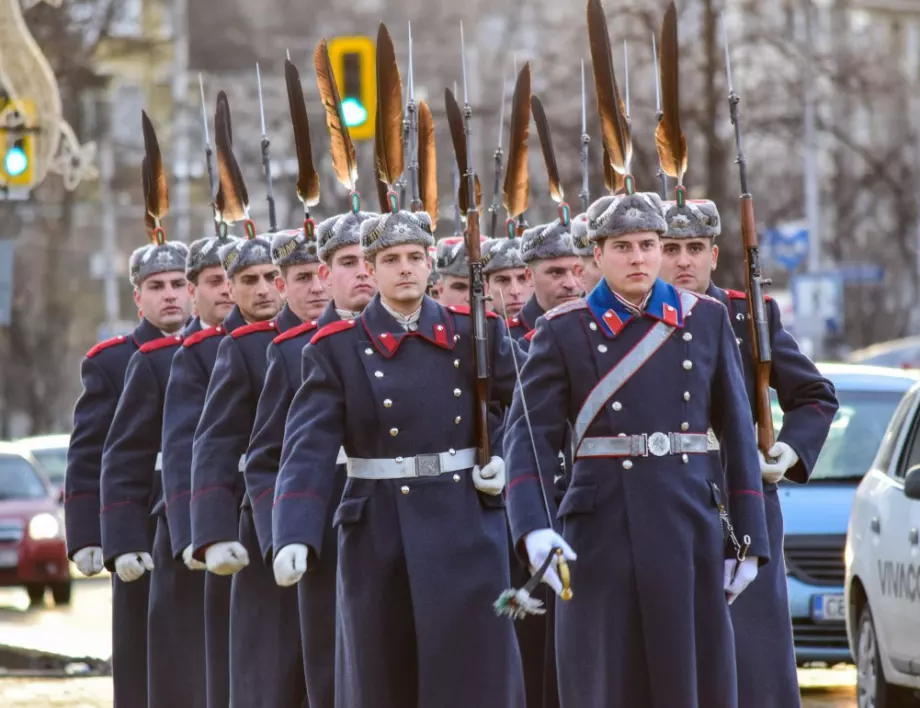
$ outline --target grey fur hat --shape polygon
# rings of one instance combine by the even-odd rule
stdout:
[[[186,278],[196,278],[205,268],[222,265],[219,253],[220,248],[236,240],[233,236],[222,240],[215,237],[206,237],[195,241],[190,245],[185,267]]]
[[[662,202],[659,196],[652,192],[639,192],[632,194],[620,194],[612,196],[604,196],[593,203],[586,212],[588,219],[588,236],[595,243],[607,238],[613,238],[627,234],[648,231],[664,235],[667,229]]]
[[[271,243],[266,235],[259,235],[252,239],[239,239],[221,247],[219,253],[221,262],[226,272],[228,278],[232,278],[240,271],[255,265],[272,265],[271,250]]]
[[[271,235],[271,255],[272,263],[280,268],[296,265],[319,262],[318,252],[318,241],[316,230],[308,237],[304,228],[278,231]]]
[[[435,261],[435,270],[440,276],[469,277],[469,254],[465,237],[460,236],[442,238],[437,244],[437,251]]]
[[[667,231],[663,238],[676,239],[686,239],[705,238],[714,239],[721,233],[721,220],[716,205],[711,200],[686,200],[683,207],[678,206],[678,202],[670,201],[664,203]]]
[[[530,228],[524,231],[521,237],[521,258],[527,264],[541,260],[545,260],[575,255],[569,226],[564,225],[557,219],[552,222]]]
[[[427,248],[435,244],[431,231],[431,219],[426,212],[415,212],[399,211],[394,213],[390,212],[368,218],[360,224],[360,233],[362,249],[366,257],[374,256],[380,251],[397,246],[414,244]]]
[[[581,257],[593,257],[594,249],[596,244],[590,239],[588,231],[588,218],[586,213],[582,213],[572,218],[571,225],[571,233],[575,254]]]
[[[166,241],[161,244],[148,244],[134,250],[129,258],[129,279],[132,286],[136,287],[149,277],[156,274],[176,271],[185,272],[188,253],[188,248],[184,243],[176,241]]]
[[[344,247],[361,243],[360,225],[370,218],[379,217],[377,213],[360,211],[356,213],[349,211],[348,212],[331,217],[321,222],[317,228],[319,247],[319,257],[324,262],[328,262],[335,252]]]
[[[487,276],[498,271],[515,268],[524,268],[526,265],[521,256],[521,239],[516,238],[495,238],[487,240],[482,246],[483,274]]]

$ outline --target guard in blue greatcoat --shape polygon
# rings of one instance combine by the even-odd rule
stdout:
[[[233,575],[230,604],[230,706],[248,708],[301,705],[306,695],[302,668],[296,590],[283,591],[274,584],[270,569],[260,562],[249,562],[260,555],[249,496],[245,492],[243,466],[267,365],[266,350],[273,338],[302,322],[290,305],[296,300],[314,302],[316,292],[324,293],[315,263],[293,262],[302,253],[316,252],[315,240],[305,238],[301,229],[276,233],[274,243],[263,237],[242,240],[220,251],[236,302],[249,324],[235,330],[221,342],[193,445],[191,517],[193,557],[205,561],[211,574]],[[281,301],[276,279],[285,278],[288,304],[279,312]],[[273,251],[285,269],[273,262]]]
[[[561,708],[609,708],[616,705],[655,708],[737,708],[733,639],[728,606],[769,558],[764,506],[756,445],[744,394],[740,358],[725,308],[713,299],[676,289],[657,278],[661,257],[660,235],[667,230],[661,203],[654,193],[606,196],[588,208],[589,226],[604,277],[587,298],[548,311],[537,325],[523,373],[523,397],[516,393],[506,432],[510,523],[516,544],[535,569],[558,547],[571,562],[573,599],[556,602],[556,652]],[[562,536],[550,526],[537,468],[552,465],[571,424],[576,458],[569,485],[558,511]],[[732,463],[724,486],[708,460],[707,429],[714,427]],[[554,557],[543,579],[559,592],[562,588]],[[731,518],[721,512],[731,496]]]
[[[524,708],[524,690],[518,650],[511,624],[496,617],[491,605],[509,582],[508,540],[504,510],[504,464],[498,456],[482,469],[476,466],[471,320],[465,307],[446,308],[424,295],[430,271],[425,249],[433,243],[428,214],[398,211],[367,220],[361,226],[362,248],[380,290],[359,318],[332,323],[318,332],[303,352],[304,382],[291,404],[275,495],[273,526],[275,578],[281,585],[290,585],[328,561],[322,553],[335,481],[335,463],[342,445],[347,455],[348,481],[332,522],[339,536],[338,606],[340,619],[336,669],[336,708]],[[501,318],[488,317],[492,399],[507,406],[515,380],[509,340]]]
[[[83,574],[93,575],[101,571],[103,564],[102,536],[100,522],[103,451],[124,385],[128,365],[134,353],[146,343],[180,331],[187,322],[190,308],[184,273],[186,250],[184,244],[155,239],[149,244],[134,250],[129,259],[130,281],[134,289],[134,301],[144,317],[131,336],[119,336],[101,343],[89,351],[81,366],[83,391],[74,409],[74,427],[68,454],[68,466],[65,484],[65,519],[69,554]],[[113,576],[113,653],[114,703],[116,707],[146,706],[146,613],[149,583],[145,581],[129,585]],[[144,550],[150,550],[153,529],[146,539]]]
[[[522,307],[533,294],[533,284],[527,279],[526,265],[521,258],[520,247],[520,239],[516,237],[490,238],[483,245],[481,251],[484,275],[487,293],[491,298],[491,309],[508,321],[519,313]]]
[[[173,556],[161,480],[162,461],[161,446],[163,405],[173,357],[184,338],[213,323],[220,323],[232,306],[225,276],[217,257],[217,239],[201,239],[191,245],[184,269],[196,316],[180,335],[172,335],[146,343],[131,359],[126,377],[125,388],[115,414],[103,458],[102,485],[102,535],[105,563],[125,583],[135,582],[154,567],[150,580],[147,632],[147,704],[152,708],[157,706],[198,708],[206,705],[204,618],[202,611],[205,574],[193,572]],[[156,526],[152,553],[146,553],[150,523]]]
[[[570,226],[574,253],[579,257],[580,263],[579,275],[584,295],[589,294],[603,277],[598,264],[594,257],[594,244],[588,234],[588,222],[586,212],[572,218]]]
[[[276,478],[280,463],[287,414],[292,400],[302,381],[302,351],[319,329],[330,323],[357,317],[374,295],[375,290],[360,249],[359,224],[372,215],[366,212],[348,213],[326,219],[317,228],[318,256],[322,263],[320,273],[328,284],[332,300],[321,315],[276,337],[267,352],[268,366],[247,454],[245,474],[247,493],[252,500],[253,515],[262,557],[270,566],[272,559],[272,510]],[[335,535],[330,532],[324,536],[323,556],[327,561],[314,573],[307,574],[297,586],[305,679],[310,708],[333,708],[335,695],[336,565],[337,552]],[[337,467],[335,487],[327,514],[327,530],[332,528],[332,518],[346,479],[344,459],[340,456]]]
[[[784,422],[775,447],[770,451],[775,460],[760,459],[772,561],[731,607],[737,658],[739,704],[745,708],[789,708],[800,705],[793,638],[783,557],[783,521],[776,483],[783,477],[793,482],[806,483],[821,450],[838,407],[834,387],[800,351],[793,337],[784,329],[776,302],[768,297],[767,305],[772,359],[770,385],[776,391]],[[753,417],[755,371],[750,336],[747,296],[742,292],[721,289],[710,281],[718,261],[718,246],[714,243],[722,228],[717,206],[709,200],[687,200],[682,206],[675,202],[666,203],[668,231],[664,238],[662,277],[672,283],[716,299],[727,307],[737,343],[740,347],[745,384]],[[730,464],[716,452],[712,453],[718,468]]]
[[[435,271],[439,277],[435,286],[438,302],[445,306],[457,305],[462,306],[469,306],[470,300],[470,283],[469,254],[464,235],[441,238],[437,243],[435,259]],[[484,245],[485,239],[480,240]]]

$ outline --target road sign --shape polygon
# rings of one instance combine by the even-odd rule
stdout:
[[[877,284],[884,281],[885,273],[885,267],[870,263],[852,263],[839,265],[836,269],[844,282],[849,283]]]
[[[807,226],[805,222],[786,222],[766,231],[764,235],[769,247],[771,260],[787,270],[796,270],[808,254],[809,243]]]
[[[11,239],[0,240],[0,326],[7,326],[11,324],[12,308],[13,276],[13,267],[15,247],[15,241]]]
[[[836,272],[817,273],[797,275],[792,278],[791,283],[796,320],[805,323],[821,323],[825,333],[835,333],[841,329],[843,315],[843,278]]]

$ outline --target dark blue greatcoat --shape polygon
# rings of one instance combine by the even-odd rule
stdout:
[[[614,706],[653,708],[737,708],[733,636],[723,588],[724,559],[735,553],[723,536],[716,500],[731,494],[734,528],[739,538],[750,537],[750,554],[766,561],[769,555],[761,480],[738,350],[725,308],[713,299],[688,294],[686,308],[681,302],[682,292],[658,279],[644,316],[631,317],[603,280],[588,298],[549,311],[538,324],[523,372],[523,385],[540,466],[554,465],[570,421],[577,433],[578,413],[600,380],[661,320],[676,327],[651,357],[611,396],[601,396],[601,411],[585,424],[586,438],[578,452],[570,483],[558,511],[564,537],[580,557],[572,566],[573,600],[556,602],[556,650],[560,696],[562,708],[610,708]],[[515,395],[505,440],[509,469],[508,496],[511,527],[518,549],[527,533],[549,524],[520,395]],[[718,432],[732,462],[726,490],[716,485],[706,446],[706,433],[710,425]],[[651,446],[657,456],[644,456],[643,434],[693,434],[694,453],[667,454],[667,447]],[[601,450],[605,438],[616,442],[620,435],[635,436],[632,454],[608,455]]]
[[[132,356],[126,376],[125,387],[114,417],[103,456],[102,483],[102,534],[105,563],[111,572],[118,556],[150,550],[150,535],[154,533],[152,553],[155,569],[149,577],[150,591],[147,612],[147,703],[150,708],[198,708],[206,704],[205,685],[201,678],[205,672],[204,627],[201,610],[204,588],[204,575],[189,570],[172,556],[161,481],[161,446],[163,403],[173,357],[183,340],[183,335],[173,335],[146,343]],[[183,333],[187,335],[202,329],[196,317]]]
[[[163,478],[166,513],[174,558],[181,562],[183,549],[191,544],[190,500],[191,494],[191,467],[194,434],[200,417],[219,345],[226,334],[246,324],[238,308],[234,307],[222,325],[205,329],[188,336],[174,357],[164,403],[163,438]],[[203,615],[205,636],[207,701],[209,708],[227,708],[229,701],[229,617],[231,582],[229,577],[206,573],[204,577]]]
[[[800,704],[793,639],[783,556],[784,525],[776,484],[764,484],[765,503],[772,561],[730,607],[735,635],[740,704],[744,708],[791,708]],[[813,362],[800,351],[794,339],[784,328],[776,301],[768,299],[768,308],[772,361],[770,382],[784,415],[782,428],[777,439],[790,445],[799,457],[799,462],[785,474],[792,481],[802,483],[807,481],[819,455],[838,407],[833,384],[819,373]],[[721,301],[728,309],[736,339],[740,347],[746,388],[753,416],[755,375],[746,293],[711,286],[706,293]]]
[[[230,605],[230,705],[235,708],[273,708],[277,706],[299,706],[306,698],[297,614],[297,592],[295,588],[281,588],[275,583],[272,570],[262,562],[249,497],[245,493],[245,485],[240,463],[249,443],[267,366],[266,349],[276,335],[300,324],[299,320],[286,306],[276,319],[252,324],[236,329],[221,342],[193,446],[191,519],[194,553],[202,562],[207,548],[214,543],[238,540],[249,552],[250,564],[233,576]]]
[[[161,331],[143,318],[130,336],[119,336],[98,344],[88,352],[81,365],[83,391],[74,408],[74,425],[68,452],[68,462],[65,483],[65,522],[69,558],[83,548],[102,545],[100,521],[100,483],[104,445],[124,386],[125,374],[131,357],[143,344],[163,336]],[[129,584],[123,583],[113,575],[113,658],[114,702],[115,708],[143,708],[146,695],[146,610],[148,602],[149,578],[145,577]]]
[[[339,534],[338,633],[336,672],[336,708],[524,708],[524,692],[519,653],[510,620],[496,617],[491,605],[509,583],[508,541],[503,497],[478,493],[469,469],[409,479],[372,480],[349,477],[333,523]],[[455,452],[475,447],[471,320],[463,307],[444,308],[431,298],[424,298],[417,331],[408,334],[385,309],[377,295],[359,318],[326,325],[303,351],[304,383],[293,400],[286,428],[281,468],[276,486],[273,531],[275,552],[293,542],[309,546],[308,573],[316,573],[327,560],[322,552],[336,479],[335,462],[342,444],[349,458],[396,460],[402,456]],[[515,379],[505,322],[496,316],[488,318],[491,371],[491,400],[508,406]]]
[[[508,319],[507,322],[509,330],[512,336],[526,352],[529,345],[529,340],[525,340],[526,335],[535,329],[536,325],[537,319],[542,316],[545,312],[544,308],[538,302],[535,293],[526,302],[517,315]]]
[[[262,556],[269,565],[272,559],[272,510],[276,480],[280,464],[286,421],[291,402],[302,382],[302,350],[321,327],[340,320],[331,302],[319,319],[304,323],[276,337],[267,350],[268,366],[246,458],[245,478],[247,493],[252,500],[253,515]],[[335,696],[336,564],[337,550],[335,533],[325,533],[322,552],[324,560],[316,572],[308,573],[298,585],[298,597],[305,680],[310,708],[333,708]],[[344,464],[339,464],[336,472],[337,478],[327,514],[327,531],[331,529],[334,511],[341,497],[346,477]]]

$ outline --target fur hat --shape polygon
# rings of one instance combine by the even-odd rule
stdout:
[[[453,236],[441,239],[437,244],[437,251],[435,261],[435,269],[440,276],[469,277],[469,254],[465,236]],[[481,239],[481,244],[485,244],[485,239]]]
[[[645,232],[656,232],[662,235],[666,233],[667,229],[661,198],[654,192],[638,192],[633,194],[620,194],[612,196],[604,196],[593,203],[586,212],[588,219],[588,236],[595,243],[607,238],[613,238],[632,233]]]
[[[377,213],[360,211],[356,213],[350,211],[331,217],[321,222],[317,229],[319,245],[319,257],[324,262],[328,262],[336,251],[344,247],[361,243],[360,227],[363,222],[371,218],[378,217]]]
[[[233,237],[221,239],[214,237],[205,237],[195,241],[190,245],[185,267],[186,277],[192,279],[196,277],[206,268],[222,265],[219,255],[220,248],[237,239]]]
[[[495,238],[487,240],[482,246],[483,274],[487,276],[498,271],[515,268],[524,268],[526,265],[521,256],[521,239],[516,238]]]
[[[278,231],[271,235],[271,255],[272,263],[280,268],[307,263],[316,263],[320,260],[317,254],[318,248],[318,240],[315,228],[309,239],[303,228]]]
[[[575,254],[581,257],[593,257],[594,249],[596,244],[590,239],[588,231],[588,218],[586,213],[582,213],[572,218],[571,225],[571,233]]]
[[[240,271],[255,265],[272,265],[271,250],[271,243],[266,235],[259,235],[252,239],[239,239],[221,247],[219,253],[221,262],[228,278],[232,278]]]
[[[663,238],[676,239],[686,239],[705,238],[714,239],[721,233],[721,222],[718,210],[714,202],[707,200],[686,200],[683,207],[678,206],[678,202],[670,201],[664,203],[667,231]]]
[[[383,250],[398,246],[415,244],[427,249],[435,243],[431,233],[431,219],[426,212],[417,212],[397,211],[373,216],[360,223],[360,233],[362,249],[366,257],[371,257]]]
[[[574,255],[572,238],[569,227],[563,224],[557,219],[552,222],[530,228],[524,231],[521,237],[521,256],[526,265],[536,261],[553,259]]]
[[[156,274],[177,271],[185,273],[188,248],[184,243],[176,241],[166,241],[161,244],[151,243],[136,249],[129,258],[129,279],[132,286],[137,287],[147,278]]]

